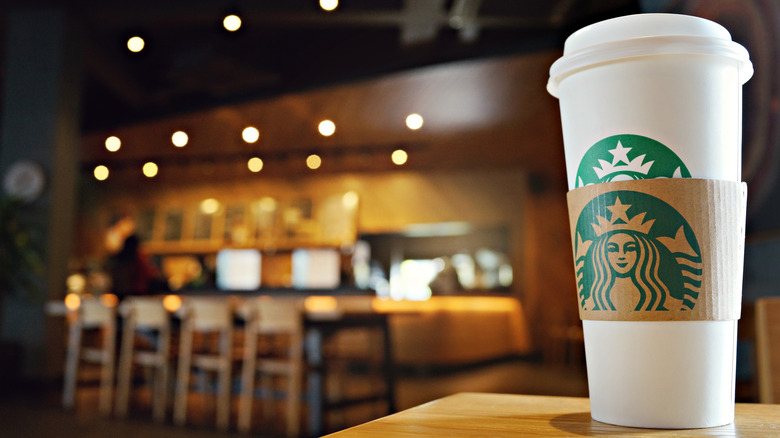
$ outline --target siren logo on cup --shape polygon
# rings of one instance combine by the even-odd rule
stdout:
[[[684,217],[666,202],[645,193],[624,190],[604,193],[591,200],[580,213],[576,227],[575,266],[579,299],[582,310],[627,311],[646,311],[693,310],[702,287],[702,259],[696,236]]]
[[[595,143],[585,154],[580,163],[576,178],[576,188],[591,184],[615,181],[660,178],[690,178],[691,174],[683,162],[670,148],[655,140],[640,135],[624,134],[607,137]]]

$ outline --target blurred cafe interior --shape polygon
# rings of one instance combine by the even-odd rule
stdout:
[[[577,309],[558,101],[545,90],[550,65],[561,55],[565,37],[582,26],[608,18],[642,12],[676,12],[721,22],[750,53],[756,75],[744,86],[743,177],[749,188],[742,318],[739,337],[736,397],[741,402],[761,402],[753,304],[762,297],[780,295],[780,189],[780,105],[780,3],[776,0],[441,0],[137,1],[132,2],[11,0],[2,3],[0,169],[3,179],[0,232],[0,428],[26,436],[67,436],[46,423],[117,430],[141,426],[146,434],[250,432],[262,436],[318,436],[461,391],[587,396],[584,349]],[[267,317],[275,302],[288,306]],[[160,308],[164,317],[149,323]]]

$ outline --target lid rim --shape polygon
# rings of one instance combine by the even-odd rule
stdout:
[[[557,85],[563,77],[576,70],[582,70],[598,64],[632,58],[647,56],[670,55],[696,55],[719,56],[735,59],[740,63],[739,67],[743,84],[753,75],[753,69],[747,50],[741,45],[731,40],[721,39],[714,39],[709,37],[685,35],[652,35],[605,42],[586,47],[565,55],[561,57],[552,64],[549,71],[550,75],[547,88],[551,95],[557,96]]]

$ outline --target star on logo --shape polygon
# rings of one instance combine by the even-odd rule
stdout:
[[[612,166],[614,166],[618,163],[621,162],[629,164],[630,162],[627,156],[628,152],[633,148],[625,148],[619,140],[615,149],[608,150],[613,156]]]
[[[612,206],[606,207],[612,214],[609,220],[597,214],[596,219],[599,223],[590,223],[596,235],[599,236],[607,232],[619,230],[630,230],[639,232],[647,235],[656,219],[645,220],[646,212],[641,212],[628,219],[627,211],[631,206],[631,204],[623,204],[620,199],[616,197],[616,199]]]
[[[631,206],[630,204],[628,205],[622,203],[618,197],[615,202],[613,206],[605,207],[612,212],[611,222],[616,224],[619,219],[624,223],[628,223],[629,219],[627,215],[627,211]]]

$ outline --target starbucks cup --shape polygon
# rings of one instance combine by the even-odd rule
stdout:
[[[730,186],[741,182],[741,136],[742,86],[754,73],[747,51],[720,25],[702,18],[673,14],[639,14],[602,21],[574,32],[565,42],[563,56],[551,66],[547,91],[559,98],[569,190],[612,184],[624,191],[603,202],[586,227],[575,230],[575,223],[583,217],[572,217],[578,287],[583,324],[592,417],[597,421],[626,426],[656,428],[697,428],[724,425],[733,421],[737,319],[740,299],[744,234],[731,240],[738,266],[720,266],[709,271],[732,269],[726,287],[731,304],[737,305],[736,313],[720,313],[720,304],[703,320],[689,317],[692,309],[712,293],[709,280],[702,280],[701,266],[719,235],[696,239],[684,216],[655,212],[648,206],[639,208],[640,198],[626,199],[633,184],[654,183],[658,178],[670,179],[655,200],[664,199],[660,204],[673,205],[696,179],[705,179],[702,197],[709,196],[711,184]],[[615,252],[604,249],[605,260],[615,254],[634,254],[634,258],[606,260],[606,274],[613,260],[613,284],[624,282],[635,296],[624,297],[593,285],[600,269],[584,266],[588,249],[594,253],[600,239],[622,233],[648,237],[647,249],[656,247],[659,261],[675,253],[678,261],[665,263],[677,270],[677,280],[667,281],[647,268],[645,277],[658,277],[659,298],[645,294],[639,272],[639,247],[612,242]],[[726,210],[713,199],[690,209],[690,214],[706,222],[709,212]],[[672,312],[654,312],[658,310],[682,310],[683,320],[663,320]],[[583,317],[583,310],[595,311],[597,318]],[[740,218],[727,217],[738,229]],[[620,273],[621,266],[635,271]],[[681,179],[691,183],[680,187]]]

